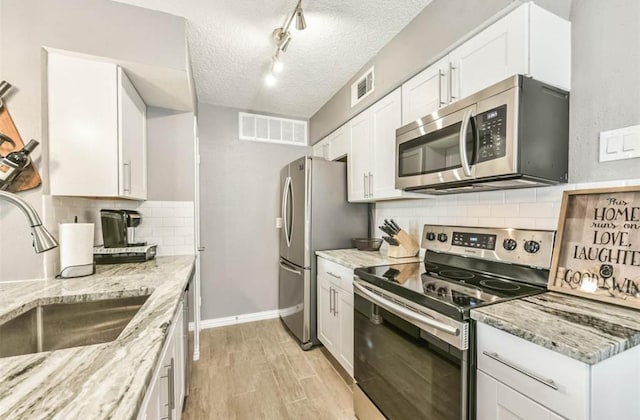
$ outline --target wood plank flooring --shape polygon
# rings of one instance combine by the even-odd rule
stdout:
[[[351,387],[344,381],[319,348],[304,352],[285,330],[280,320],[276,319],[205,330],[200,333],[200,360],[193,363],[190,390],[183,416],[184,420],[226,419],[275,419],[312,419],[317,420],[354,419]]]

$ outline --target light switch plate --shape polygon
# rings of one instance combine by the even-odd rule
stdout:
[[[619,129],[601,132],[600,135],[600,147],[599,160],[600,162],[620,160],[640,157],[640,125],[636,125]]]

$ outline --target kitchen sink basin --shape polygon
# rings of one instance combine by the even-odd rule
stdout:
[[[116,339],[150,296],[131,297],[75,303],[61,303],[40,305],[0,325],[0,358],[13,356],[109,342]]]

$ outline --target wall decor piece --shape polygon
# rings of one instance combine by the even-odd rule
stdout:
[[[8,111],[4,98],[5,94],[11,89],[11,85],[4,80],[0,84],[0,134],[0,160],[7,157],[13,152],[25,151],[20,158],[24,159],[39,143],[32,140],[26,149],[21,137]],[[27,165],[23,167],[15,162],[0,162],[0,179],[7,182],[0,182],[1,188],[11,192],[23,191],[41,186],[41,179],[35,166],[29,159]],[[19,173],[9,174],[10,171],[15,171],[17,167]]]
[[[556,240],[548,284],[548,289],[559,292],[633,308],[640,309],[640,186],[565,191],[563,196]]]

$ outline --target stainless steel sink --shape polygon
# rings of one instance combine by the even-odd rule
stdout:
[[[142,296],[74,303],[65,303],[40,305],[0,325],[0,358],[80,346],[109,342],[115,340],[150,296]]]

